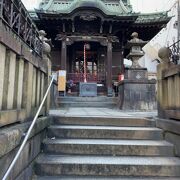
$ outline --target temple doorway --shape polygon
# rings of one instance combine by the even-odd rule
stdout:
[[[106,91],[106,63],[106,48],[101,45],[100,43],[96,42],[87,42],[79,41],[81,42],[76,42],[72,44],[72,45],[68,47],[68,55],[69,53],[68,60],[68,67],[67,77],[67,81],[71,80],[76,84],[76,88],[73,89],[73,91],[78,93],[78,86],[80,82],[84,82],[85,75],[86,77],[87,82],[92,82],[97,83],[98,89],[98,93],[103,95]]]

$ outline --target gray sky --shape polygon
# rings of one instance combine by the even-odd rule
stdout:
[[[131,0],[131,3],[133,6],[134,11],[138,12],[142,12],[146,13],[150,12],[163,11],[167,10],[173,5],[176,0]],[[38,6],[39,2],[41,2],[41,0],[22,0],[22,2],[23,2],[27,9],[31,9],[39,7]]]

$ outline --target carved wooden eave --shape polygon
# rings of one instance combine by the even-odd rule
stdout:
[[[80,36],[76,35],[76,36],[74,35],[68,36],[61,34],[59,34],[57,35],[55,40],[62,41],[66,41],[66,44],[69,45],[73,44],[75,42],[82,42],[80,41],[87,42],[85,41],[90,42],[99,42],[101,45],[106,46],[107,46],[108,42],[117,43],[119,43],[119,41],[118,37],[114,36],[102,37],[104,36],[82,36],[82,35]]]

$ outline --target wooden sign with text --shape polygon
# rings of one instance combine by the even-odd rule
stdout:
[[[66,91],[66,71],[64,70],[59,70],[58,77],[58,91]]]

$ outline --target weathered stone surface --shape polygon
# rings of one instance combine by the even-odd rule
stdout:
[[[79,88],[80,96],[85,97],[96,97],[97,95],[97,83],[80,83]]]
[[[33,54],[30,49],[28,45],[27,45],[19,38],[18,38],[16,34],[11,31],[8,27],[1,23],[0,34],[0,42],[5,45],[8,49],[10,49],[15,52],[16,52],[17,55],[21,55],[24,56],[24,60],[25,59],[31,63],[42,71],[46,73],[48,72],[47,67],[43,62],[42,64],[42,59],[38,56]]]
[[[179,157],[180,157],[180,135],[175,134],[167,132],[166,134],[165,132],[165,139],[173,144],[174,144],[175,148],[175,155]]]
[[[156,126],[164,130],[165,131],[171,132],[177,134],[179,134],[180,136],[180,122],[178,121],[165,119],[161,119],[157,118],[156,121]]]
[[[15,122],[17,122],[18,118],[18,111],[16,110],[13,110],[9,111],[0,111],[0,127],[6,125],[11,124]]]
[[[9,73],[8,85],[7,98],[7,109],[11,110],[12,109],[13,109],[14,98],[15,84],[15,80],[16,64],[16,54],[14,52],[10,51],[10,57],[9,62],[10,60],[9,65],[9,71],[8,69]]]
[[[56,179],[57,178],[63,179],[63,175],[68,177],[77,177],[77,179],[82,179],[78,177],[88,176],[91,180],[95,177],[101,178],[106,177],[110,180],[110,176],[115,176],[120,179],[123,179],[120,177],[127,177],[127,179],[131,177],[147,177],[151,179],[152,176],[161,178],[164,177],[171,179],[174,177],[180,177],[180,159],[173,157],[174,153],[173,145],[165,141],[162,141],[162,130],[152,127],[144,127],[148,120],[144,118],[141,119],[129,117],[125,118],[99,117],[73,117],[69,114],[70,118],[66,113],[66,117],[55,117],[54,124],[49,127],[48,132],[48,137],[44,142],[43,151],[45,154],[40,155],[36,161],[35,170],[36,175],[42,178],[46,176],[51,176]],[[136,122],[138,127],[131,127],[131,123],[135,126]],[[150,126],[154,124],[149,124],[146,126]]]
[[[171,177],[172,178],[162,177],[136,177],[130,176],[132,177],[116,176],[99,176],[101,177],[97,176],[75,176],[71,175],[73,176],[46,176],[38,177],[34,177],[33,180],[179,180],[179,178],[175,178]]]
[[[148,127],[155,126],[155,121],[150,119],[145,118],[127,117],[122,118],[116,117],[79,117],[62,117],[54,116],[53,119],[54,124],[61,125],[68,125],[72,124],[77,125],[87,125],[104,126],[119,126],[124,127],[122,126],[137,127]]]
[[[143,81],[136,81],[124,80],[119,86],[119,90],[118,105],[120,109],[127,110],[154,110],[157,108],[156,101],[155,86],[155,82]]]
[[[16,176],[16,180],[32,180],[33,178],[34,170],[33,165],[34,167],[34,162],[32,162],[20,175],[19,174],[17,178]]]
[[[40,152],[41,150],[41,145],[42,141],[46,136],[46,128],[49,124],[49,122],[48,118],[40,118],[37,122],[24,149],[17,162],[10,175],[11,179],[15,179],[16,175],[17,176],[19,177],[16,179],[22,180],[28,175],[29,180],[32,179],[32,175],[33,169],[32,171],[33,164],[31,164],[32,162]],[[1,143],[0,150],[0,167],[1,171],[0,173],[0,177],[1,179],[3,175],[8,167],[10,163],[13,159],[17,151],[24,134],[25,131],[26,133],[28,126],[29,128],[30,123],[26,123],[19,125],[9,128],[4,129],[0,134],[0,145]]]
[[[0,78],[1,76],[0,81],[0,111],[2,108],[3,94],[4,79],[5,77],[4,78],[5,68],[6,53],[6,47],[0,43],[0,55],[1,53],[0,60]]]
[[[29,122],[24,124],[13,126],[15,127],[7,128],[5,129],[0,132],[0,145],[1,143],[0,150],[0,157],[1,157],[8,153],[18,146],[24,135],[24,134],[27,130],[30,124]],[[49,125],[49,121],[48,118],[41,118],[40,120],[39,118],[32,132],[30,137],[35,136],[33,135],[37,134],[44,129]]]
[[[45,136],[45,131],[44,131],[33,137],[28,141],[23,150],[18,160],[17,160],[16,164],[11,172],[10,176],[10,179],[15,179],[18,174],[22,172],[36,157],[40,152],[41,150],[41,143],[43,139]],[[0,169],[1,169],[0,174],[0,178],[1,180],[3,176],[6,171],[6,170],[12,161],[18,149],[19,148],[16,148],[12,150],[12,151],[0,158]]]
[[[121,156],[173,156],[173,145],[165,141],[140,140],[102,140],[96,139],[98,140],[92,139],[66,139],[52,140],[48,139],[44,141],[44,152],[50,154],[77,154],[77,155],[81,154],[86,155],[102,155]]]
[[[61,97],[57,99],[57,104],[60,108],[65,107],[103,107],[101,108],[106,107],[111,107],[109,108],[117,107],[116,98],[101,96],[97,96],[99,97]]]
[[[101,175],[108,176],[114,176],[112,175],[119,176],[123,175],[126,176],[152,176],[156,176],[161,177],[159,176],[175,177],[180,176],[180,161],[178,158],[148,157],[123,157],[101,156],[75,156],[67,155],[69,156],[63,155],[58,156],[56,155],[40,155],[37,161],[36,168],[36,173],[39,175],[52,175],[56,176],[61,175],[87,175],[94,176],[92,175],[103,176]]]
[[[97,139],[145,139],[158,139],[158,140],[162,139],[162,132],[160,129],[154,128],[131,127],[110,127],[102,126],[98,127],[94,126],[71,126],[67,125],[67,126],[62,125],[60,126],[50,126],[48,132],[48,137],[67,138],[89,138],[89,137]]]
[[[22,93],[23,89],[23,79],[24,75],[23,77],[24,73],[24,60],[21,58],[20,57],[18,64],[19,68],[18,73],[18,84],[17,88],[18,86],[17,97],[17,108],[20,109],[22,108],[22,101],[23,91]]]

